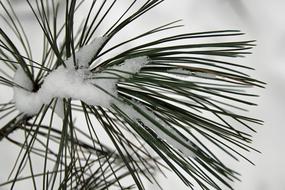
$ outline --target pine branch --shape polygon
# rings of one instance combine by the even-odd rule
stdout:
[[[164,1],[156,0],[132,1],[119,15],[115,8],[121,5],[118,0],[108,1],[92,1],[81,24],[78,28],[73,24],[78,17],[78,12],[87,2],[83,0],[69,0],[61,3],[56,1],[46,2],[39,0],[25,0],[42,31],[42,57],[40,62],[35,60],[32,55],[29,39],[12,4],[7,0],[0,3],[5,14],[1,15],[11,31],[16,35],[16,39],[12,39],[9,34],[0,27],[0,58],[3,68],[0,72],[0,84],[13,89],[14,101],[0,104],[0,119],[10,120],[0,128],[0,141],[5,139],[21,149],[7,181],[0,186],[9,185],[12,190],[19,181],[30,180],[36,190],[38,178],[42,180],[41,188],[46,190],[55,188],[68,189],[105,189],[112,188],[127,189],[135,186],[123,183],[125,178],[131,178],[138,189],[145,189],[144,179],[159,185],[154,174],[156,170],[163,172],[162,168],[171,169],[189,188],[214,189],[233,189],[229,181],[238,180],[239,175],[225,164],[215,150],[216,148],[235,160],[242,158],[253,164],[246,156],[245,152],[256,151],[250,144],[252,140],[251,132],[256,132],[255,125],[263,124],[261,120],[249,117],[244,111],[257,104],[251,101],[258,95],[246,91],[252,87],[264,87],[265,83],[251,77],[247,72],[253,68],[238,63],[237,59],[248,54],[255,45],[253,40],[239,40],[244,33],[237,30],[225,30],[188,33],[179,33],[169,36],[166,31],[182,27],[180,20],[165,24],[127,39],[121,38],[119,42],[113,43],[120,34],[127,32],[126,28]],[[33,161],[34,155],[42,160],[41,174],[36,171]],[[22,143],[12,133],[23,134],[25,139]],[[83,119],[79,127],[74,119],[79,114]],[[149,36],[160,33],[160,37],[154,40],[148,40]],[[65,9],[62,20],[59,15],[61,7]],[[105,21],[114,19],[113,24],[105,26]],[[5,71],[14,72],[14,79]],[[133,42],[144,41],[134,47]],[[29,106],[18,99],[29,101]],[[91,99],[89,92],[96,92]],[[55,123],[56,118],[60,119],[62,123]],[[87,92],[83,94],[79,90]]]

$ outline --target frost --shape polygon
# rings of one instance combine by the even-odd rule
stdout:
[[[69,98],[83,101],[89,105],[100,106],[107,108],[109,108],[114,100],[117,96],[117,92],[116,85],[121,78],[128,78],[139,71],[143,66],[149,62],[148,57],[139,57],[125,60],[121,65],[113,66],[99,73],[92,73],[85,67],[92,58],[92,55],[97,51],[104,41],[102,38],[97,45],[92,44],[99,40],[96,40],[90,44],[80,49],[75,55],[79,65],[79,69],[75,69],[72,63],[70,63],[71,58],[65,62],[68,67],[61,66],[48,74],[40,88],[37,92],[32,92],[33,86],[32,81],[27,77],[25,72],[20,67],[15,73],[14,82],[26,89],[14,86],[14,98],[16,107],[19,111],[29,115],[37,114],[42,106],[49,104],[53,98],[58,98],[58,102],[55,108],[55,112],[61,117],[63,117],[63,105],[62,98]]]

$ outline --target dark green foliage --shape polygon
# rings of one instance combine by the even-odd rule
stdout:
[[[166,31],[181,28],[180,21],[171,22],[128,39],[122,39],[117,45],[107,46],[118,34],[128,32],[125,28],[153,8],[159,5],[163,0],[132,1],[117,18],[111,26],[105,27],[104,23],[119,5],[118,0],[94,0],[86,11],[86,16],[79,28],[74,27],[74,21],[77,17],[77,11],[85,4],[84,0],[67,0],[65,4],[55,1],[25,0],[42,30],[43,36],[42,61],[33,60],[30,44],[21,22],[9,1],[0,2],[3,11],[2,17],[18,39],[22,47],[17,46],[1,26],[0,31],[0,55],[1,73],[0,84],[9,87],[17,86],[5,69],[13,73],[19,65],[33,81],[35,92],[39,89],[45,77],[59,66],[65,64],[64,60],[74,55],[79,48],[91,42],[101,30],[108,39],[89,64],[92,72],[96,73],[122,63],[127,59],[147,55],[151,61],[138,73],[127,79],[121,78],[117,84],[118,100],[131,106],[153,124],[177,142],[184,145],[193,153],[194,157],[187,157],[141,121],[135,121],[121,109],[114,104],[111,111],[102,107],[89,105],[83,102],[72,102],[70,98],[64,100],[65,113],[61,124],[54,123],[54,108],[48,113],[48,108],[57,103],[56,97],[49,105],[45,105],[37,115],[30,118],[17,112],[13,101],[0,104],[0,119],[10,120],[0,129],[0,139],[5,138],[20,148],[19,155],[9,176],[9,180],[0,186],[9,185],[12,189],[16,183],[22,180],[31,180],[35,189],[106,189],[110,187],[125,189],[133,188],[144,189],[144,179],[157,183],[153,172],[168,167],[190,188],[194,188],[194,184],[204,189],[221,189],[225,186],[231,189],[230,181],[236,180],[239,174],[226,166],[216,152],[217,148],[237,161],[241,158],[247,159],[242,152],[255,149],[250,148],[252,124],[259,124],[263,122],[242,114],[247,105],[256,105],[247,99],[256,96],[243,91],[251,87],[262,87],[264,83],[250,77],[247,73],[250,67],[231,62],[231,59],[248,54],[250,49],[254,46],[254,41],[236,41],[243,33],[236,30],[227,30],[177,34],[168,36]],[[75,124],[73,114],[82,113],[88,132],[84,132]],[[42,159],[42,171],[36,174],[32,158],[35,154]],[[144,43],[125,50],[124,46],[140,39],[145,39]],[[25,135],[25,141],[17,140],[11,133],[16,131]],[[160,32],[162,37],[150,42],[147,37]],[[133,178],[134,185],[124,183],[123,178]],[[30,176],[22,177],[21,172],[25,169],[30,172]],[[170,126],[172,130],[166,129],[156,118]],[[59,11],[65,11],[64,19],[60,20]],[[110,146],[105,145],[105,137],[109,137]],[[98,128],[104,132],[105,136],[98,133]],[[41,187],[36,181],[41,178]],[[136,142],[129,140],[130,135]],[[101,125],[94,124],[95,119]],[[155,154],[149,152],[154,149]]]

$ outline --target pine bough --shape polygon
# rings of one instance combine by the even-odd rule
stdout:
[[[26,2],[41,28],[43,35],[43,53],[41,61],[34,60],[27,34],[9,0],[0,3],[5,13],[2,17],[16,37],[21,47],[13,41],[1,26],[0,31],[0,58],[1,62],[0,79],[1,85],[13,88],[13,99],[0,105],[1,120],[6,120],[0,131],[0,140],[4,138],[20,148],[19,155],[7,181],[0,185],[10,185],[11,189],[22,180],[31,180],[35,189],[105,189],[112,188],[126,189],[133,188],[144,189],[144,179],[159,185],[155,177],[155,170],[163,172],[164,168],[171,169],[189,188],[214,189],[232,188],[230,181],[237,179],[238,174],[222,162],[220,155],[227,155],[237,160],[241,157],[247,160],[242,151],[256,150],[250,147],[252,124],[261,124],[262,121],[243,115],[240,110],[244,110],[246,105],[256,105],[244,99],[256,96],[243,91],[249,87],[261,87],[265,84],[245,74],[250,67],[231,62],[230,59],[244,56],[254,46],[253,41],[234,41],[243,33],[235,30],[212,31],[193,33],[184,33],[167,36],[167,31],[181,27],[177,21],[160,26],[128,39],[114,40],[118,36],[127,32],[127,26],[164,1],[160,0],[132,1],[120,14],[115,8],[121,4],[116,0],[86,2],[82,0],[72,0],[59,3],[54,0],[47,2],[38,0]],[[80,26],[74,26],[77,12],[89,3],[89,9]],[[40,157],[43,164],[41,172],[35,173],[33,159],[34,155]],[[77,127],[74,115],[78,114],[85,118]],[[124,47],[142,39],[144,43],[128,48]],[[24,134],[24,141],[19,140],[12,132]],[[58,14],[65,8],[65,17],[62,23]],[[161,37],[151,41],[147,38],[158,33]],[[134,186],[124,182],[125,177],[133,180]],[[110,26],[104,24],[108,20],[115,20]],[[60,124],[54,121],[56,117],[60,118]],[[31,173],[23,178],[22,173]],[[223,153],[217,154],[217,149]],[[38,182],[39,177],[42,184]]]

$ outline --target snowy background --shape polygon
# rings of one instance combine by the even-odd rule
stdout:
[[[137,32],[148,25],[155,25],[182,18],[185,25],[184,31],[192,31],[190,32],[209,30],[232,29],[239,29],[247,33],[247,38],[257,40],[258,47],[254,48],[253,54],[242,60],[242,63],[247,64],[252,67],[256,68],[255,76],[260,79],[268,83],[266,89],[258,89],[256,92],[262,96],[255,101],[260,105],[257,107],[252,107],[250,115],[265,120],[265,125],[261,126],[254,138],[254,147],[262,151],[262,154],[252,153],[248,155],[257,165],[253,166],[248,163],[244,162],[232,165],[242,174],[242,182],[238,182],[234,184],[235,189],[240,190],[248,189],[251,190],[285,190],[285,130],[282,120],[285,115],[285,44],[285,15],[284,11],[285,5],[285,0],[274,0],[270,1],[264,0],[181,0],[167,0],[164,4],[153,11],[136,27],[130,32]],[[11,166],[8,161],[14,161],[17,152],[11,150],[9,144],[3,141],[0,145],[0,180],[3,181],[3,176],[6,176]],[[25,23],[28,28],[28,32],[33,36],[32,40],[32,44],[36,44],[38,39],[41,39],[33,28],[33,22],[31,19],[31,15],[24,10],[21,5],[24,1],[19,1],[19,3],[15,8]],[[177,189],[181,190],[186,189],[183,185],[176,177],[169,175],[169,178],[159,178],[166,190]],[[12,94],[1,89],[0,98],[4,98]],[[149,189],[155,189],[151,185]],[[1,28],[4,23],[0,23]]]

